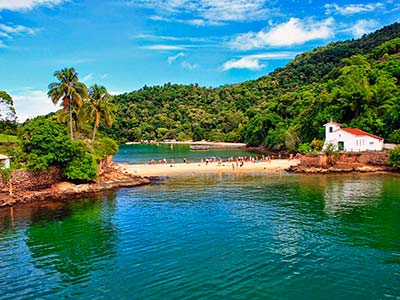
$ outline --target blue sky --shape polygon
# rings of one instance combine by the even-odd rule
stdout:
[[[400,4],[393,0],[370,1],[316,0],[196,0],[107,0],[102,1],[86,0],[0,0],[0,90],[5,90],[13,97],[19,120],[56,110],[46,95],[48,84],[54,80],[54,71],[73,66],[78,72],[81,80],[88,85],[96,83],[104,85],[114,94],[138,89],[145,85],[159,85],[167,82],[184,84],[197,83],[203,86],[218,86],[257,78],[283,66],[297,54],[334,41],[359,37],[376,29],[400,20]]]

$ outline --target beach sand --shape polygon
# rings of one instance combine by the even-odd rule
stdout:
[[[293,165],[299,165],[299,160],[276,159],[269,162],[245,162],[242,167],[237,167],[235,162],[235,168],[232,167],[232,162],[224,162],[220,165],[217,163],[212,162],[207,165],[204,163],[193,163],[157,164],[153,165],[145,164],[137,164],[115,163],[122,171],[127,172],[133,175],[144,176],[169,176],[189,174],[203,173],[216,172],[214,173],[223,172],[252,172],[256,171],[261,172],[273,172],[282,171]]]

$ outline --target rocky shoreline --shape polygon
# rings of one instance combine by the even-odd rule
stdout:
[[[313,174],[344,173],[358,172],[359,173],[370,173],[393,172],[397,172],[398,170],[387,164],[388,153],[383,151],[381,152],[348,153],[343,153],[338,156],[328,156],[324,155],[316,156],[303,156],[299,157],[300,163],[297,165],[289,167],[286,171],[294,173]]]
[[[47,188],[31,191],[29,190],[15,191],[11,194],[4,192],[0,193],[0,207],[12,206],[18,204],[50,200],[68,200],[86,195],[95,194],[114,189],[126,187],[135,187],[143,185],[151,184],[152,180],[156,180],[160,178],[155,178],[136,176],[128,174],[114,167],[110,166],[95,182],[84,184],[76,184],[64,181],[56,183]]]
[[[365,173],[370,173],[393,172],[397,172],[393,167],[387,166],[360,165],[343,164],[341,165],[337,165],[329,167],[307,167],[299,165],[290,167],[285,171],[293,173],[312,174],[318,174],[339,173],[350,173],[354,172]]]

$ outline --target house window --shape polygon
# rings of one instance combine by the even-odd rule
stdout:
[[[374,142],[371,142],[368,144],[373,145],[374,145]]]
[[[332,133],[333,131],[333,127],[329,127],[329,132]]]

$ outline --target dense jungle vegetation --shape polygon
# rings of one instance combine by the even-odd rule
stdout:
[[[400,23],[395,23],[359,39],[333,43],[299,55],[284,67],[256,80],[213,88],[200,87],[196,84],[182,85],[168,83],[162,86],[144,87],[137,91],[116,96],[112,99],[119,109],[112,127],[99,126],[101,130],[120,142],[158,139],[199,140],[245,142],[251,145],[263,145],[271,149],[294,151],[301,145],[323,137],[323,124],[331,120],[338,122],[350,127],[356,127],[383,137],[389,142],[400,142]]]

